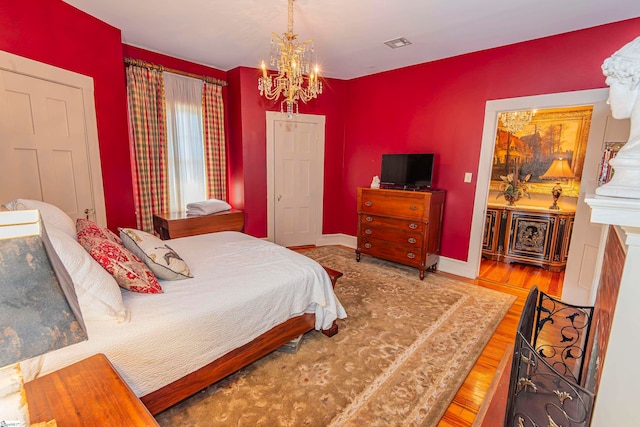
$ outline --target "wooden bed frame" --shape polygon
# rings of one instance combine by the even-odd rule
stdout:
[[[161,388],[142,397],[141,400],[148,409],[154,415],[162,411],[246,366],[275,350],[300,335],[315,328],[315,314],[308,313],[291,319],[275,327],[248,343],[226,354],[218,359],[199,369]],[[335,320],[331,328],[321,332],[330,337],[338,333],[338,327]]]
[[[199,369],[153,392],[141,397],[141,401],[148,409],[154,415],[164,410],[259,359],[280,347],[295,338],[315,328],[315,314],[307,313],[300,316],[294,317],[275,327],[246,344],[230,352]],[[323,266],[330,279],[334,289],[339,278],[343,276],[342,272]],[[335,320],[330,328],[321,332],[330,338],[338,333],[338,327]]]

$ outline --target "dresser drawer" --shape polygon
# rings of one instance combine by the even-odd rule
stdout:
[[[362,213],[366,213],[412,219],[421,219],[429,216],[428,208],[425,204],[424,197],[418,193],[393,191],[401,195],[395,194],[393,198],[388,192],[382,191],[362,191],[361,198],[362,198],[360,208]]]
[[[391,228],[376,226],[364,223],[361,223],[360,228],[360,235],[365,238],[385,240],[386,241],[403,245],[409,248],[421,248],[424,240],[424,236],[422,232],[408,231],[398,232],[397,228]]]
[[[418,220],[407,220],[374,215],[362,214],[360,216],[360,223],[363,227],[364,225],[390,228],[399,232],[406,231],[422,232],[425,228],[425,224]]]
[[[385,240],[381,240],[373,238],[362,237],[359,247],[361,253],[372,255],[372,256],[389,260],[412,266],[419,266],[422,261],[422,253],[420,247],[409,247],[403,243],[395,243]]]

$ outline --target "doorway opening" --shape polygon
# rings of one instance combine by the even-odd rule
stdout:
[[[574,231],[572,235],[564,281],[562,299],[578,304],[590,302],[595,278],[599,272],[595,267],[595,257],[597,253],[600,236],[600,226],[589,223],[590,211],[584,200],[584,195],[593,193],[597,184],[597,171],[609,116],[609,108],[606,102],[608,95],[608,88],[488,101],[485,110],[485,117],[472,224],[468,257],[468,269],[477,278],[479,274],[482,254],[483,232],[485,223],[499,113],[510,111],[559,108],[569,106],[593,105],[592,119],[584,162],[584,172],[576,209]],[[576,244],[576,235],[589,238],[584,242]]]

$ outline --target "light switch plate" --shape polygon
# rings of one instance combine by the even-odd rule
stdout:
[[[466,174],[465,172],[464,181],[466,183],[470,183],[472,180],[472,174],[471,172],[467,172]]]

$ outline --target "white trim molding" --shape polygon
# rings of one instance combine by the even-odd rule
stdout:
[[[328,246],[332,245],[343,246],[353,249],[356,249],[357,243],[357,237],[348,235],[340,233],[334,234],[324,234],[315,242],[316,246]]]

